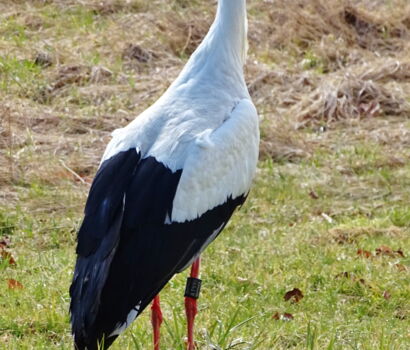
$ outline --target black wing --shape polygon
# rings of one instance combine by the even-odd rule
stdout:
[[[84,220],[78,234],[77,259],[73,280],[70,290],[71,302],[70,306],[72,329],[77,349],[97,349],[97,344],[103,337],[105,349],[111,344],[117,335],[114,331],[126,323],[131,310],[138,310],[138,315],[144,309],[166,284],[173,275],[187,265],[192,259],[209,241],[209,237],[222,229],[229,219],[236,207],[245,201],[244,195],[234,199],[228,198],[226,202],[210,210],[195,220],[182,223],[166,223],[166,218],[171,216],[173,201],[182,171],[173,172],[153,157],[142,159],[139,153],[133,149],[120,153],[103,163],[96,175],[86,204]]]

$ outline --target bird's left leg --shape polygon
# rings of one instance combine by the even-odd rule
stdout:
[[[200,257],[198,257],[192,265],[191,270],[190,276],[187,280],[185,292],[185,307],[187,319],[187,325],[188,339],[187,350],[194,350],[194,340],[193,333],[194,323],[195,317],[197,313],[197,300],[199,296],[201,284],[201,280],[199,279]]]
[[[151,320],[153,328],[154,348],[154,350],[159,350],[160,348],[160,327],[163,319],[161,310],[160,306],[160,302],[159,293],[154,299],[152,303],[151,310]]]

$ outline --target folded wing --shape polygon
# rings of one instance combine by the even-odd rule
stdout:
[[[256,165],[258,140],[246,136],[249,127],[257,128],[257,115],[251,102],[242,101],[236,107],[229,118],[215,131],[205,132],[191,146],[190,153],[183,168],[174,172],[153,157],[141,158],[140,153],[133,148],[119,153],[103,162],[93,182],[86,205],[84,220],[78,234],[77,261],[73,281],[70,289],[71,303],[70,308],[73,334],[78,348],[96,349],[103,336],[105,347],[137,317],[176,272],[183,270],[221,231],[236,208],[244,202]]]

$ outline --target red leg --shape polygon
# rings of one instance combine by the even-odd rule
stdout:
[[[197,299],[199,296],[201,281],[198,279],[199,275],[200,261],[200,257],[198,257],[193,264],[191,268],[190,278],[188,278],[187,285],[185,293],[185,307],[187,319],[187,325],[188,339],[187,350],[194,350],[194,340],[193,333],[194,323],[195,317],[197,313]]]
[[[160,306],[160,299],[158,294],[154,299],[152,303],[151,310],[151,320],[153,328],[154,348],[154,350],[159,350],[160,348],[160,328],[162,321],[162,314]]]

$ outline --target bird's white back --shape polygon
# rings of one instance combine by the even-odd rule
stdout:
[[[183,168],[183,175],[175,199],[172,220],[181,221],[195,218],[214,206],[222,203],[229,196],[236,196],[246,193],[249,189],[256,166],[259,138],[257,114],[249,95],[243,75],[243,66],[246,55],[247,38],[246,0],[220,0],[215,20],[203,41],[193,54],[176,80],[158,100],[126,127],[113,131],[113,138],[107,148],[102,160],[106,160],[119,152],[135,147],[145,157],[151,156],[174,172]],[[193,154],[198,155],[198,149],[202,149],[201,155],[208,163],[202,164],[201,172],[207,172],[209,178],[214,178],[212,186],[199,179],[199,173],[188,178],[189,168],[194,161]],[[198,196],[195,204],[190,201],[190,208],[186,207],[186,196],[195,186]],[[198,146],[204,139],[213,140],[208,152]],[[227,160],[231,155],[229,175],[223,171]],[[201,202],[199,193],[206,190],[208,200]],[[248,129],[241,127],[242,122],[248,123]],[[240,103],[240,112],[233,113]],[[231,171],[236,163],[239,168],[235,171]],[[228,148],[224,143],[227,139],[230,143]],[[246,171],[240,169],[246,163]],[[241,116],[236,119],[231,121],[233,116]],[[242,155],[245,159],[239,159],[237,155]],[[224,140],[218,135],[224,135]],[[224,149],[225,153],[217,151]]]

